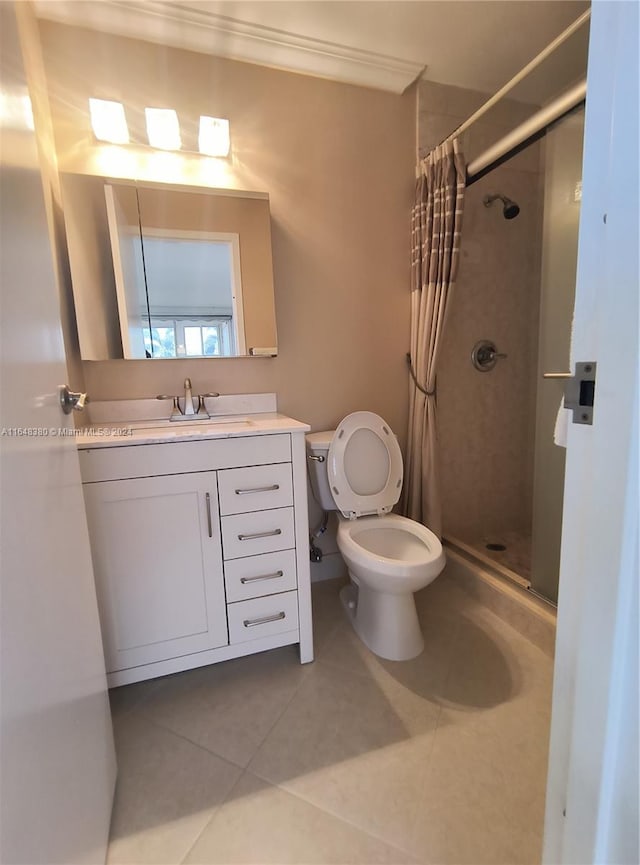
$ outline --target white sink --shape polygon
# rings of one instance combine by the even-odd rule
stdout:
[[[256,424],[248,416],[228,415],[226,416],[216,416],[208,418],[200,417],[193,420],[172,421],[168,419],[149,420],[129,423],[128,425],[135,430],[158,429],[171,430],[171,435],[182,435],[191,430],[200,433],[204,433],[212,427],[222,426],[249,427]]]
[[[207,425],[230,424],[240,424],[248,426],[254,425],[254,422],[249,417],[241,416],[220,416],[218,417],[210,417],[207,422]]]

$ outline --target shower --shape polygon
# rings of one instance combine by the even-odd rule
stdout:
[[[515,202],[502,194],[491,194],[485,196],[483,200],[485,207],[489,207],[498,199],[502,201],[503,205],[503,215],[505,219],[512,219],[518,216],[520,209],[519,205]]]
[[[494,170],[489,188],[470,187],[465,205],[467,228],[461,246],[463,256],[456,286],[464,300],[458,302],[448,324],[448,337],[438,372],[441,485],[443,492],[443,533],[450,546],[478,565],[555,604],[557,599],[563,511],[565,449],[554,442],[554,430],[563,396],[562,381],[542,377],[549,371],[569,369],[571,329],[576,278],[584,122],[583,107],[548,130],[543,148],[531,150],[526,162],[505,162]],[[509,356],[487,368],[469,363],[470,348],[485,338],[495,350]],[[519,222],[508,228],[501,220],[517,217]],[[496,202],[496,215],[489,220],[487,210]]]

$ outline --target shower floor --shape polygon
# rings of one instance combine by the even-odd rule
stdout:
[[[473,539],[469,545],[478,551],[478,552],[519,575],[530,582],[531,576],[531,564],[532,552],[531,535],[523,532],[511,531],[498,533]],[[486,548],[488,544],[504,546],[505,550],[494,550]]]

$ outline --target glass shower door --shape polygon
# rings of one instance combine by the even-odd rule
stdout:
[[[565,449],[554,444],[554,430],[563,395],[563,380],[542,378],[544,372],[569,372],[569,364],[577,264],[584,127],[584,108],[561,121],[547,134],[545,144],[545,174],[540,313],[534,463],[531,590],[556,603],[557,598],[560,556],[565,460]]]

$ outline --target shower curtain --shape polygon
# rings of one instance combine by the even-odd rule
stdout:
[[[410,395],[407,452],[404,486],[404,512],[408,517],[422,523],[441,537],[441,506],[438,483],[436,413],[436,373],[446,319],[457,274],[467,168],[457,139],[438,146],[421,161],[412,218],[411,310]]]

